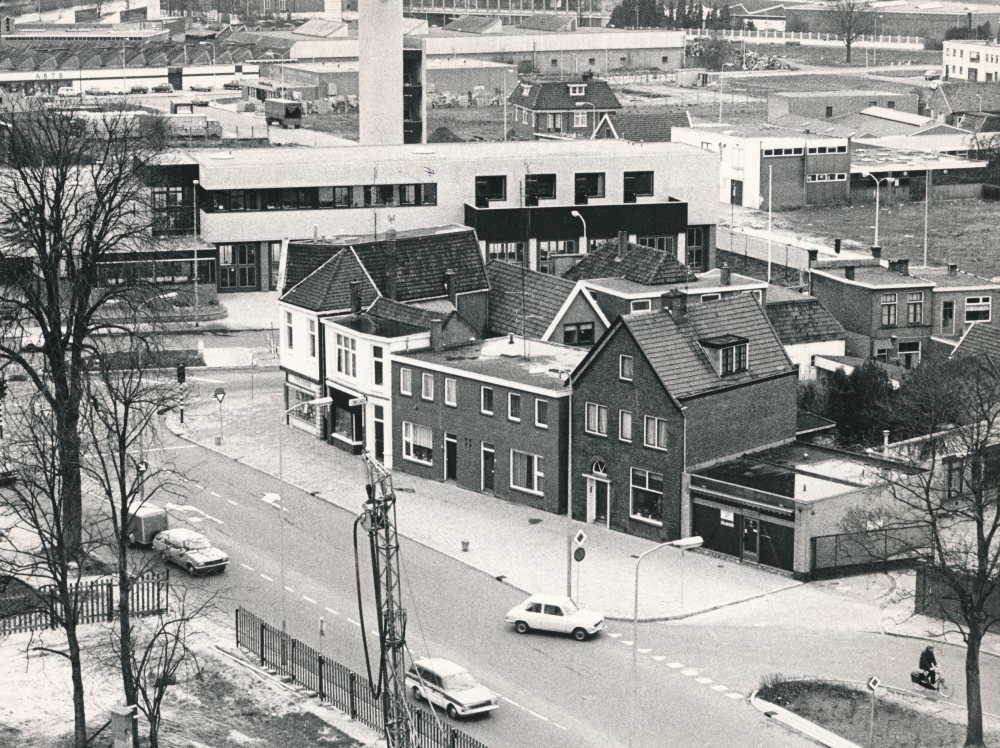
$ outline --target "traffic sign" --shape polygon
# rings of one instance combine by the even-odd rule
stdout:
[[[355,407],[363,405],[367,403],[367,397],[361,396],[362,397],[353,398],[349,400],[348,405],[350,407]]]
[[[872,677],[867,683],[867,686],[873,693],[880,684],[880,680],[876,677]]]
[[[574,559],[578,562],[582,562],[586,556],[586,552],[584,548],[578,547],[574,552]]]
[[[226,393],[223,387],[219,387],[215,389],[214,394],[215,398],[221,403],[222,403],[225,397]]]
[[[583,546],[587,538],[586,534],[581,530],[574,536],[574,540],[578,546]]]

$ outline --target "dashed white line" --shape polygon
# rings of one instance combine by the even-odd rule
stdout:
[[[650,652],[652,650],[648,648],[640,648],[636,650],[642,654],[646,654]]]
[[[551,724],[560,729],[566,731],[568,731],[569,728],[563,726],[557,723],[553,722]]]
[[[711,678],[703,677],[696,679],[696,682],[706,685],[713,682]]]
[[[317,604],[317,601],[304,595],[303,594],[302,599],[312,604]]]
[[[609,633],[608,636],[612,638],[618,638],[622,635],[619,633]]]
[[[249,571],[253,571],[255,570],[251,567],[245,564],[240,563],[241,566]]]
[[[658,662],[661,662],[667,658],[664,656],[652,656],[652,659]]]
[[[291,593],[294,593],[295,591],[294,589],[288,586],[285,586],[285,590]]]
[[[549,722],[549,718],[548,718],[533,711],[529,709],[525,709],[525,711],[534,716],[544,721]]]
[[[274,579],[262,573],[259,575],[266,580],[270,582],[274,582]]]
[[[214,517],[209,515],[205,515],[207,519],[211,520],[217,523],[218,524],[224,524],[224,522]]]
[[[697,675],[698,671],[694,669],[688,668],[689,669],[681,670],[681,674],[688,677],[692,677]]]
[[[713,690],[721,693],[729,690],[726,686],[720,685],[713,685],[715,686],[711,686],[711,690]]]
[[[684,665],[678,662],[671,662],[673,663],[668,663],[668,667],[675,669],[683,668],[685,666]]]
[[[354,619],[347,618],[346,620],[350,623],[358,627],[362,626],[361,625],[361,624],[356,621],[352,620]]]
[[[334,615],[340,615],[338,612],[333,610],[328,607],[325,607],[325,610],[329,612]]]
[[[504,695],[503,699],[512,705],[516,707],[521,707],[521,705],[505,696]]]
[[[212,490],[211,495],[212,495],[216,497],[221,497],[220,494],[217,493],[213,491]]]
[[[737,692],[730,692],[725,694],[726,697],[733,699],[742,699],[743,695]]]
[[[237,502],[230,499],[227,499],[227,502],[234,506],[239,506],[239,504]]]
[[[626,646],[630,646],[629,647],[633,646],[634,642],[629,640],[622,640],[621,643]]]
[[[199,484],[195,484],[196,488],[197,488],[200,490],[204,490],[204,487]]]

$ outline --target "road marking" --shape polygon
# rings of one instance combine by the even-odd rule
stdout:
[[[552,724],[558,728],[567,732],[569,728],[563,726],[557,723],[553,722],[550,724]]]
[[[618,638],[622,635],[619,633],[609,633],[608,636],[612,638]]]
[[[227,499],[227,502],[234,506],[238,506],[240,505],[236,502],[230,499]]]
[[[668,667],[675,669],[683,668],[684,666],[683,664],[676,662],[672,662],[674,663],[668,663]]]
[[[212,490],[211,495],[212,495],[216,497],[221,497],[220,494],[217,493],[213,491]]]
[[[253,571],[255,570],[251,567],[245,564],[240,563],[241,566],[249,571]]]
[[[642,649],[644,648],[639,648],[637,651],[642,654],[646,654],[650,652],[652,650],[648,648]]]
[[[317,601],[308,597],[304,595],[303,594],[302,599],[308,602],[313,604],[317,604]]]
[[[743,695],[737,692],[730,692],[725,694],[726,697],[733,699],[742,699]]]
[[[220,380],[200,377],[194,376],[190,376],[189,379],[196,381],[208,383],[219,384],[224,384],[226,380]]]
[[[703,677],[696,679],[696,682],[706,685],[713,682],[711,678]]]
[[[287,507],[282,507],[282,503],[280,495],[275,493],[266,493],[261,498],[261,500],[275,508],[283,508],[284,511],[288,511]]]
[[[262,573],[259,575],[266,580],[270,582],[274,582],[274,579]]]
[[[204,519],[200,517],[189,517],[188,516],[187,521],[194,524],[200,523],[204,521]]]
[[[621,643],[626,646],[633,646],[634,642],[629,640],[622,640]]]
[[[338,612],[333,610],[328,607],[325,607],[325,611],[326,610],[332,614],[335,615],[340,615]]]
[[[544,721],[549,722],[549,718],[548,718],[533,711],[525,708],[525,712],[526,711],[530,714]]]
[[[294,593],[295,591],[295,590],[288,586],[285,586],[285,590],[291,593]]]
[[[711,690],[713,690],[721,693],[722,692],[728,691],[728,687],[721,685],[715,685],[711,687]]]
[[[346,620],[350,623],[356,626],[360,627],[361,624],[353,620],[354,619],[347,618]]]
[[[661,662],[667,658],[664,656],[652,656],[652,660],[653,659],[658,662]]]
[[[204,487],[199,484],[195,484],[196,488],[197,488],[200,490],[204,490]]]
[[[225,523],[221,520],[209,515],[205,515],[207,519],[211,520],[215,522],[220,525],[224,524]]]
[[[502,698],[513,706],[521,708],[521,705],[505,696],[504,696],[500,698]]]
[[[694,669],[688,668],[689,669],[681,670],[681,674],[688,677],[692,677],[697,675],[698,671]]]

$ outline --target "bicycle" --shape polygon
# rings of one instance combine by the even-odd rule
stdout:
[[[945,698],[951,698],[953,691],[952,687],[947,681],[944,676],[939,674],[933,684],[929,683],[923,670],[911,671],[911,680],[914,685],[914,689],[918,691],[927,690],[935,691]]]

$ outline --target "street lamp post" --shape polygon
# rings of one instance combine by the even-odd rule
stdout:
[[[591,102],[582,101],[584,102],[576,102],[576,107],[590,106],[593,108],[594,114],[594,126],[592,131],[591,138],[592,140],[596,135],[598,124],[598,119],[596,113],[596,106]]]
[[[680,548],[682,555],[685,550],[700,547],[703,543],[703,538],[698,535],[660,544],[644,552],[637,557],[635,567],[634,592],[633,631],[632,641],[633,661],[633,688],[631,710],[631,718],[629,722],[629,745],[632,745],[633,728],[635,721],[635,714],[637,694],[637,666],[638,632],[639,575],[640,565],[645,557],[665,547],[671,547]]]
[[[584,241],[584,245],[585,251],[589,253],[589,247],[588,232],[586,222],[583,216],[576,210],[571,211],[571,216],[575,217],[579,219],[583,225],[584,235],[583,234]]]
[[[720,70],[719,87],[719,108],[718,123],[722,125],[723,99],[724,77],[724,70],[726,66],[735,67],[737,66],[733,63],[723,63]]]
[[[199,312],[198,263],[198,246],[197,242],[198,228],[198,192],[199,180],[195,179],[193,183],[193,254],[194,304],[194,309],[195,327],[199,327],[199,321],[198,316]]]
[[[875,227],[874,246],[879,247],[879,224],[880,202],[880,183],[884,182],[888,185],[894,179],[891,176],[880,178],[875,177],[871,172],[864,172],[863,175],[866,178],[871,178],[876,182],[875,221]]]

